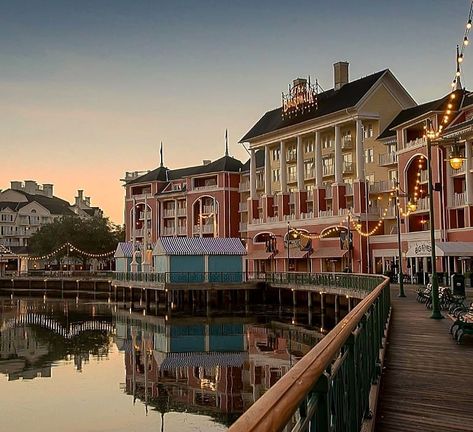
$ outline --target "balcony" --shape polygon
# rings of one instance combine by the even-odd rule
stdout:
[[[457,170],[452,169],[451,171],[453,176],[462,175],[466,174],[465,173],[465,163],[463,163],[463,165]]]
[[[333,210],[329,209],[331,210],[320,210],[319,213],[319,217],[329,217],[333,216]]]
[[[218,188],[218,185],[216,184],[209,184],[207,185],[195,186],[191,189],[194,191],[205,191],[214,190]]]
[[[460,207],[465,205],[466,203],[466,193],[464,192],[460,193],[455,193],[453,194],[452,207]]]
[[[286,159],[288,163],[296,162],[297,160],[297,152],[295,151],[290,151],[288,152],[287,153],[287,159]]]
[[[216,208],[212,205],[204,205],[202,208],[202,213],[205,214],[209,214],[214,213],[215,209]]]
[[[346,136],[342,138],[341,143],[342,150],[347,150],[352,149],[353,145],[351,136]]]
[[[328,166],[323,166],[323,176],[330,176],[334,175],[334,166],[332,165],[326,165]]]
[[[421,211],[428,211],[429,209],[429,198],[427,197],[423,198],[421,198],[417,200],[417,203],[416,212]]]
[[[175,217],[176,213],[174,209],[164,209],[163,212],[163,217],[168,218],[170,218]]]
[[[394,152],[390,153],[382,154],[379,155],[379,166],[387,166],[395,164],[397,164],[398,160],[397,154]]]
[[[279,217],[277,216],[270,216],[272,217],[268,217],[267,220],[268,223],[275,223],[279,222]]]
[[[239,185],[239,192],[248,192],[250,189],[250,183],[248,182],[241,182]]]
[[[380,181],[369,184],[369,192],[372,193],[378,193],[389,192],[393,190],[396,186],[396,180],[387,180],[383,181]]]
[[[178,226],[177,229],[177,235],[187,235],[187,227],[185,226]]]
[[[300,216],[301,219],[313,219],[314,217],[314,213],[312,212],[309,212],[305,213],[301,213]]]
[[[313,201],[314,197],[314,192],[311,188],[310,190],[307,190],[307,201]]]
[[[353,173],[354,171],[354,166],[353,162],[348,162],[344,161],[343,164],[343,173]]]
[[[427,143],[426,139],[424,138],[417,138],[413,140],[411,140],[405,143],[404,148],[408,148],[421,147],[426,145]]]
[[[252,224],[263,224],[263,218],[253,218],[252,220]]]
[[[347,208],[339,208],[338,213],[339,216],[345,216],[349,214],[349,209]]]
[[[306,180],[311,179],[315,177],[315,169],[313,168],[309,168],[311,169],[306,169],[304,172],[304,179]]]
[[[240,202],[239,205],[239,212],[245,212],[249,209],[248,208],[247,202]]]
[[[296,217],[294,213],[290,213],[292,214],[284,215],[284,220],[287,221],[291,221],[296,219]]]
[[[292,174],[288,174],[287,181],[289,183],[293,183],[297,181],[297,177],[296,174],[290,173]]]
[[[353,185],[350,183],[345,183],[345,195],[353,195]]]
[[[246,232],[247,230],[247,223],[240,222],[239,227],[239,231],[242,232]]]
[[[256,189],[259,190],[263,190],[265,188],[264,184],[264,180],[258,179],[257,178],[256,185]]]
[[[187,216],[187,209],[182,207],[177,209],[177,216],[179,217],[183,217]]]
[[[164,227],[163,230],[163,236],[171,236],[175,235],[176,231],[174,227]]]
[[[144,230],[142,228],[140,229],[136,229],[133,231],[132,229],[132,237],[134,233],[135,237],[143,237]]]
[[[291,206],[291,204],[295,204],[295,193],[290,193],[289,196],[289,200],[288,202]]]
[[[208,224],[210,225],[202,225],[202,234],[213,234],[214,232],[214,228],[213,224]],[[201,233],[200,226],[198,225],[194,225],[193,233]]]

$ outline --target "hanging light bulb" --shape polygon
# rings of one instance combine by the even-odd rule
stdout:
[[[451,168],[455,170],[459,170],[463,165],[463,162],[465,159],[461,153],[457,145],[456,144],[452,145],[452,146],[448,161],[449,161]]]
[[[458,57],[458,61],[459,63],[463,62],[463,54],[460,54]]]
[[[463,44],[464,42],[464,44],[466,47],[469,43],[469,41],[466,35],[464,38]]]
[[[466,26],[467,29],[471,29],[472,25],[472,21],[473,20],[469,19]]]

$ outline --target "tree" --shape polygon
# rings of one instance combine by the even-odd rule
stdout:
[[[91,254],[98,254],[110,252],[116,249],[118,242],[124,241],[124,229],[120,226],[111,223],[108,218],[98,217],[83,219],[84,218],[66,216],[68,217],[58,218],[51,223],[43,226],[30,238],[29,245],[32,255],[39,256],[44,256],[51,253],[67,243],[69,243],[78,249]],[[64,248],[55,255],[58,260],[67,255],[80,258],[85,266],[87,262],[87,256],[84,255],[68,248]]]

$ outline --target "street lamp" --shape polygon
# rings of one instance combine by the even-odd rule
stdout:
[[[402,258],[401,235],[401,228],[399,203],[400,189],[399,182],[397,182],[396,187],[396,200],[395,207],[396,213],[397,231],[398,253],[398,266],[399,288],[399,297],[406,297],[404,289],[403,277],[402,266]]]

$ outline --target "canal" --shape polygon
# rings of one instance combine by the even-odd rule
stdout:
[[[196,307],[176,309],[145,308],[141,302],[115,302],[106,295],[63,298],[54,292],[32,297],[25,293],[0,293],[0,429],[7,431],[188,431],[224,431],[324,336],[336,321],[334,311],[328,308],[323,317],[315,304],[313,309],[255,304],[249,305],[227,304],[210,310]]]

